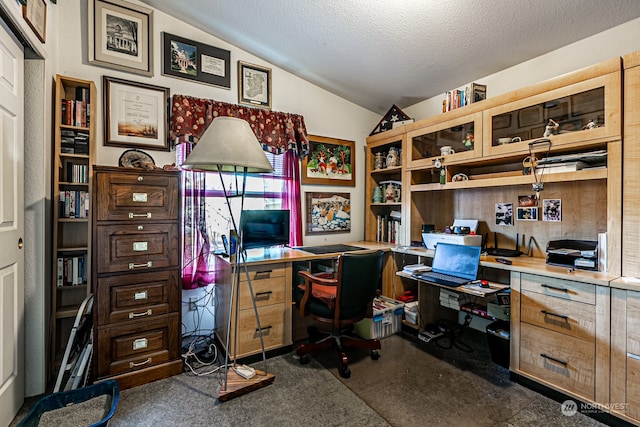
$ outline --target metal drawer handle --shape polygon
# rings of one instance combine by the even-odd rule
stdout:
[[[269,278],[272,272],[272,270],[266,270],[262,271],[257,271],[254,276],[254,279],[258,279],[259,277],[268,278]]]
[[[553,361],[562,365],[566,367],[568,364],[569,363],[560,359],[555,358],[551,356],[549,356],[543,353],[541,353],[540,356],[546,359]]]
[[[273,327],[270,325],[268,326],[267,326],[260,328],[256,328],[255,332],[260,332],[261,330],[263,331],[271,329]]]
[[[268,299],[271,295],[274,292],[270,291],[264,291],[266,292],[260,292],[255,294],[256,298],[259,298],[264,297],[264,299]]]
[[[547,310],[541,310],[541,311],[544,315],[557,317],[562,319],[564,320],[568,320],[568,316],[555,313],[546,311]]]
[[[133,263],[129,263],[128,267],[131,269],[147,267],[152,267],[152,261],[149,261],[146,263],[137,264]]]
[[[150,219],[152,218],[152,213],[149,212],[145,214],[135,214],[131,212],[128,214],[128,218],[131,219],[142,217]]]
[[[142,366],[151,363],[152,359],[151,356],[144,361],[139,363],[129,362],[129,368],[132,368]]]
[[[130,320],[134,318],[148,315],[152,315],[152,309],[149,309],[144,312],[140,313],[136,313],[130,312],[128,316]]]
[[[544,284],[541,284],[541,287],[547,288],[553,290],[564,292],[568,292],[568,289],[564,288],[557,287],[546,284],[542,283]]]

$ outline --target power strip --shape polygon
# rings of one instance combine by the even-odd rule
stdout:
[[[255,376],[255,369],[249,366],[245,365],[238,365],[233,368],[237,374],[244,378],[245,379],[249,379]]]

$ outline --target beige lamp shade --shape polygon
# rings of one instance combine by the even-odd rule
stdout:
[[[211,171],[234,172],[238,169],[245,169],[249,173],[259,173],[272,172],[273,168],[249,124],[245,120],[232,117],[223,116],[215,118],[186,159],[182,165],[182,169],[200,171]]]

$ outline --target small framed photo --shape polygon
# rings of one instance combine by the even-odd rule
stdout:
[[[531,194],[533,195],[522,195],[518,196],[518,206],[521,207],[537,207],[538,205],[538,200],[536,194]]]
[[[543,199],[543,221],[552,222],[560,222],[562,218],[561,199]]]
[[[47,8],[45,0],[30,0],[22,4],[22,14],[29,27],[30,27],[41,42],[45,44],[46,34],[46,14]]]
[[[207,45],[178,36],[164,32],[162,36],[163,50],[163,61],[162,74],[178,78],[190,80],[215,86],[230,89],[230,51]]]
[[[517,219],[523,221],[537,221],[538,219],[538,208],[536,207],[518,207],[517,210]]]
[[[242,61],[238,61],[238,99],[240,104],[258,108],[271,109],[271,69],[248,63]]]
[[[145,148],[164,151],[169,151],[169,147],[167,135],[167,108],[169,100],[169,88],[162,87],[103,76],[104,110],[104,145],[134,148]]]
[[[120,0],[88,0],[88,63],[147,76],[153,76],[153,34],[152,9],[136,5]]]
[[[496,225],[513,226],[513,203],[495,203],[495,221]]]
[[[320,193],[306,192],[306,208],[307,212],[306,219],[306,234],[347,233],[351,231],[350,206],[350,193]]]
[[[301,178],[302,184],[321,184],[347,186],[355,186],[355,142],[351,141],[318,136],[308,135],[309,145],[309,154],[302,159],[302,171]]]

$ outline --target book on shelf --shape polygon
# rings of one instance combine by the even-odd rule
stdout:
[[[403,271],[408,273],[410,274],[414,274],[422,272],[430,271],[431,269],[432,268],[423,264],[409,264],[411,265],[406,265],[403,267]]]
[[[378,215],[377,218],[376,241],[390,243],[401,243],[403,232],[400,219],[392,218],[390,214],[385,215]]]
[[[536,168],[536,173],[554,173],[571,172],[589,168],[588,164],[582,161],[566,161],[568,162],[548,163],[541,165],[539,164]]]

